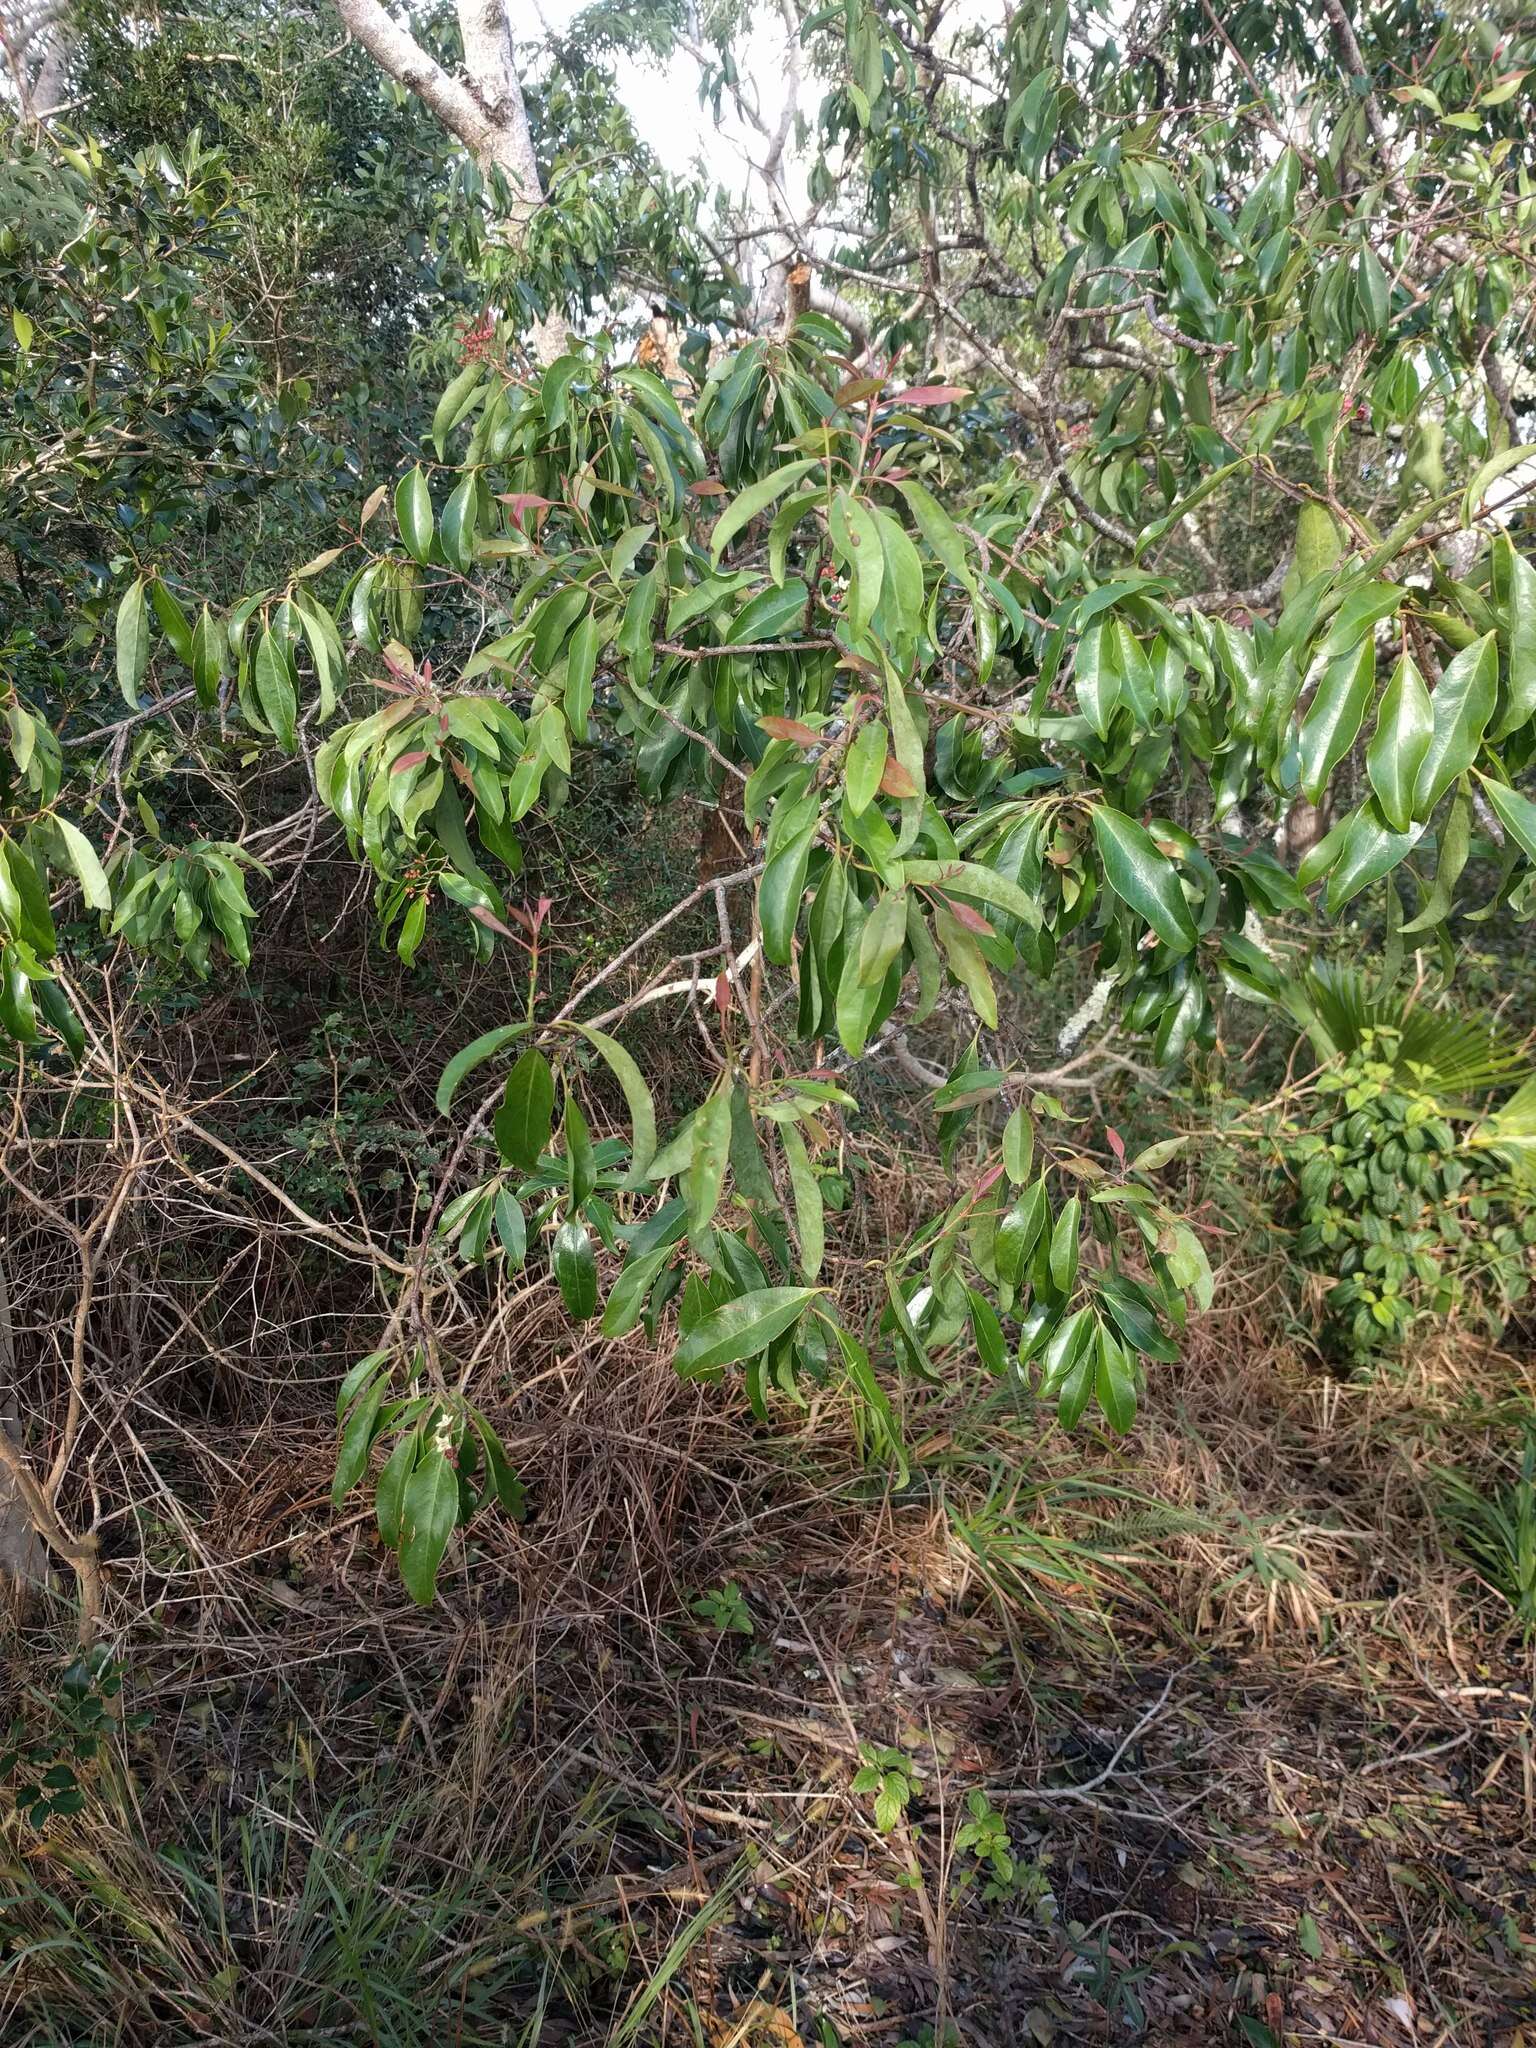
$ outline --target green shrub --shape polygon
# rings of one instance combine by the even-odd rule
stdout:
[[[1294,1138],[1287,1151],[1296,1189],[1296,1251],[1305,1266],[1329,1279],[1320,1338],[1329,1357],[1351,1372],[1365,1371],[1400,1353],[1414,1328],[1424,1317],[1475,1323],[1497,1338],[1530,1285],[1530,1247],[1536,1240],[1536,1209],[1529,1186],[1493,1151],[1468,1147],[1459,1139],[1429,1063],[1403,1059],[1403,1031],[1378,1023],[1364,1028],[1359,1045],[1321,1073],[1314,1085],[1323,1125]]]

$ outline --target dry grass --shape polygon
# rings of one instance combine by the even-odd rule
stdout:
[[[167,1599],[128,1657],[130,1704],[155,1717],[99,1775],[93,1807],[38,1839],[7,1825],[6,2040],[614,2039],[714,2042],[889,2041],[953,2021],[961,2041],[1224,2039],[1240,2016],[1296,2041],[1509,2039],[1527,2014],[1533,1781],[1530,1659],[1441,1546],[1424,1508],[1423,1463],[1473,1427],[1455,1388],[1436,1376],[1362,1391],[1322,1387],[1235,1316],[1213,1317],[1181,1366],[1165,1371],[1131,1442],[1071,1441],[972,1387],[908,1410],[927,1457],[900,1498],[860,1470],[831,1408],[799,1433],[757,1430],[731,1395],[685,1387],[643,1346],[572,1345],[562,1318],[536,1297],[486,1384],[539,1505],[524,1527],[487,1519],[428,1614],[409,1607],[365,1523],[322,1506],[333,1440],[320,1415],[261,1428],[199,1517],[196,1604]],[[978,1788],[1007,1819],[1021,1876],[1008,1897],[984,1904],[954,1837]],[[850,1788],[861,1742],[906,1750],[922,1774],[917,1805],[889,1836]],[[715,1635],[689,1611],[701,1589],[737,1582],[754,1616],[753,1638]],[[420,2032],[366,2009],[389,1956],[407,1956]],[[383,1884],[387,1926],[348,1948],[335,1924]],[[197,1844],[218,1913],[158,1853],[174,1842]],[[1525,1367],[1483,1357],[1480,1383],[1529,1396]],[[44,1905],[69,1913],[70,1940],[48,1949]]]
[[[61,1079],[56,1129],[9,1151],[11,1313],[30,1406],[57,1415],[78,1366],[86,1398],[59,1512],[101,1532],[105,1634],[121,1657],[126,1720],[84,1775],[86,1809],[42,1829],[0,1813],[0,2041],[15,2042],[669,2043],[737,2048],[953,2038],[983,2048],[1067,2041],[1516,2042],[1535,2021],[1533,1663],[1504,1603],[1475,1577],[1436,1508],[1435,1467],[1495,1473],[1534,1394],[1529,1358],[1450,1342],[1365,1388],[1325,1380],[1293,1342],[1283,1277],[1230,1239],[1219,1305],[1152,1387],[1132,1437],[1064,1436],[1021,1388],[998,1388],[956,1357],[945,1389],[893,1388],[914,1462],[908,1485],[863,1466],[848,1396],[834,1387],[760,1428],[736,1390],[679,1384],[664,1353],[573,1333],[545,1281],[464,1277],[433,1301],[437,1326],[522,1468],[535,1510],[523,1526],[487,1514],[453,1554],[433,1610],[411,1605],[365,1511],[331,1511],[335,1375],[379,1327],[364,1230],[410,1216],[410,1186],[349,1191],[325,1216],[355,1255],[277,1215],[263,1186],[189,1135],[185,1117],[232,1139],[236,1046],[187,1053],[160,1102]],[[911,1153],[870,1140],[839,1293],[910,1218],[927,1168]],[[63,1600],[14,1640],[5,1705],[46,1734],[70,1618]],[[852,1784],[867,1746],[902,1752],[919,1775],[913,1804],[888,1833]],[[87,1236],[128,1159],[134,1195],[96,1272],[84,1365],[69,1348]],[[416,1067],[392,1075],[392,1113],[423,1128],[441,1044],[472,1035],[466,1018],[420,1031]],[[1017,1869],[998,1897],[958,1837],[978,1793],[1003,1820]],[[746,1600],[753,1634],[718,1634],[694,1605],[728,1583]]]

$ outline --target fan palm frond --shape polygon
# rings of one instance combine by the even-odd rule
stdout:
[[[1492,1151],[1524,1180],[1536,1183],[1536,1075],[1528,1080],[1500,1107],[1481,1121],[1464,1139],[1465,1147]]]
[[[1488,1020],[1426,1006],[1413,991],[1373,992],[1360,969],[1326,962],[1287,983],[1284,1000],[1321,1059],[1346,1056],[1359,1050],[1370,1032],[1390,1031],[1398,1037],[1393,1061],[1405,1075],[1412,1074],[1441,1100],[1479,1094],[1505,1081],[1528,1061],[1523,1043]]]

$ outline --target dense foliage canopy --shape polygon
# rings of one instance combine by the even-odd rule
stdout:
[[[730,57],[744,20],[590,16],[526,82],[543,202],[527,208],[355,47],[312,70],[330,24],[274,6],[272,40],[217,80],[220,16],[127,39],[87,27],[81,65],[125,64],[134,88],[15,137],[2,207],[0,537],[16,605],[0,638],[9,737],[0,816],[0,1016],[16,1065],[106,1058],[84,990],[104,940],[121,940],[193,977],[236,971],[261,948],[268,879],[334,821],[373,879],[380,930],[405,962],[448,925],[505,976],[506,1019],[451,1062],[437,1099],[458,1135],[415,1233],[378,1251],[384,1333],[341,1390],[340,1499],[384,1452],[376,1512],[412,1592],[428,1599],[449,1537],[489,1491],[515,1512],[521,1491],[440,1327],[444,1262],[548,1262],[572,1319],[674,1334],[681,1374],[743,1372],[759,1412],[813,1384],[848,1388],[873,1457],[906,1458],[885,1371],[1024,1373],[1073,1425],[1093,1402],[1117,1430],[1213,1282],[1200,1237],[1161,1189],[1162,1145],[1108,1173],[1076,1148],[1064,1105],[1076,1036],[1098,1026],[1141,1065],[1172,1070],[1218,1049],[1233,1001],[1310,1009],[1302,969],[1321,925],[1366,914],[1454,969],[1453,917],[1473,876],[1502,916],[1536,909],[1536,572],[1527,556],[1533,247],[1529,21],[1382,3],[953,10],[847,1],[787,18],[793,63],[824,90],[804,128],[804,202],[781,171],[800,111],[764,112]],[[523,845],[588,774],[629,779],[648,805],[703,806],[714,828],[699,883],[646,937],[703,906],[715,936],[620,997],[620,952],[550,998],[541,969],[549,906],[520,900]],[[876,1247],[859,1299],[822,1283],[842,1129],[879,1047],[927,1080],[949,1188],[915,1236]],[[622,34],[698,48],[704,90],[761,133],[760,178],[744,197],[670,179],[639,144],[616,90]],[[998,1063],[999,1013],[1086,959],[1092,983],[1055,1078]],[[665,1130],[625,1027],[659,1002],[703,1039],[696,1101]],[[935,1071],[908,1039],[936,1014],[967,1020],[960,1059]],[[291,152],[329,167],[323,220],[287,205]],[[599,1106],[623,1098],[628,1140],[589,1136]],[[422,32],[451,67],[451,24]]]

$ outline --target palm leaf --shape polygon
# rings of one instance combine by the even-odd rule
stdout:
[[[1528,1080],[1498,1109],[1466,1136],[1464,1143],[1468,1148],[1491,1150],[1525,1180],[1536,1182],[1536,1075]]]
[[[1282,999],[1322,1060],[1347,1056],[1361,1049],[1369,1032],[1389,1030],[1397,1034],[1395,1066],[1442,1100],[1478,1094],[1505,1081],[1527,1061],[1522,1043],[1490,1021],[1424,1005],[1417,991],[1371,992],[1361,969],[1325,962],[1285,984]]]

